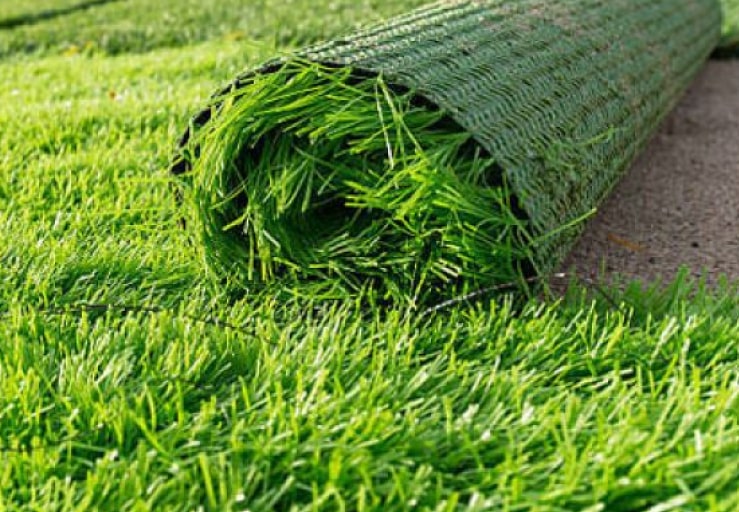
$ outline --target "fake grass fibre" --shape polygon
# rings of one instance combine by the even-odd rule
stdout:
[[[369,286],[398,297],[409,293],[415,298],[463,291],[487,284],[518,281],[531,245],[498,166],[467,133],[440,111],[418,103],[411,92],[392,92],[381,78],[355,79],[350,69],[330,69],[297,61],[276,73],[261,76],[226,99],[216,122],[197,141],[201,152],[194,166],[194,195],[208,264],[221,275],[228,275],[243,283],[268,282],[286,275],[356,290]]]

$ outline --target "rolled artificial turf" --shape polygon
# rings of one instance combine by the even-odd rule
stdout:
[[[514,282],[552,270],[563,258],[580,232],[581,224],[629,166],[721,38],[721,12],[716,0],[565,0],[553,3],[536,0],[468,0],[437,3],[351,36],[310,48],[242,74],[196,117],[181,142],[181,154],[173,169],[190,193],[207,261],[217,274],[247,285],[287,278],[350,290],[371,287],[397,297],[420,299],[461,293],[491,285]]]

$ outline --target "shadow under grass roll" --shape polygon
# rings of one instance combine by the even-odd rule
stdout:
[[[243,73],[196,116],[182,139],[173,170],[192,193],[207,261],[220,275],[243,283],[268,282],[285,276],[354,289],[371,286],[402,297],[444,296],[517,280],[551,271],[563,260],[581,231],[583,219],[592,213],[649,140],[718,43],[721,33],[721,11],[717,0],[444,0],[351,35],[309,48]]]
[[[212,268],[245,284],[292,277],[355,290],[369,286],[394,296],[441,296],[496,282],[517,282],[527,259],[524,224],[518,217],[499,165],[471,137],[443,112],[421,103],[413,93],[391,90],[381,77],[358,79],[350,68],[334,69],[294,60],[275,73],[256,76],[250,85],[224,98],[217,120],[198,140],[199,153],[193,175],[194,197],[207,261]]]

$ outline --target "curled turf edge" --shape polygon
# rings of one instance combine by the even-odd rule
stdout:
[[[517,282],[526,273],[531,274],[529,248],[534,242],[528,238],[521,209],[515,205],[500,168],[471,135],[451,120],[446,113],[418,100],[412,92],[391,90],[381,77],[358,78],[350,68],[334,69],[295,60],[276,72],[255,76],[253,81],[224,98],[216,121],[198,135],[199,158],[193,160],[192,191],[205,254],[210,267],[243,283],[266,282],[289,275],[296,279],[340,285],[352,292],[371,285],[399,298],[409,294],[416,299],[461,292],[495,282]]]

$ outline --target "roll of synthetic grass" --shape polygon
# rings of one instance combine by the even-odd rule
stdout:
[[[190,193],[208,265],[220,274],[246,284],[286,277],[353,288],[372,286],[394,295],[420,297],[458,293],[548,272],[561,262],[579,233],[583,218],[590,214],[638,154],[720,39],[721,13],[716,0],[465,0],[440,2],[366,30],[277,59],[242,74],[196,117],[182,140],[174,170]]]

